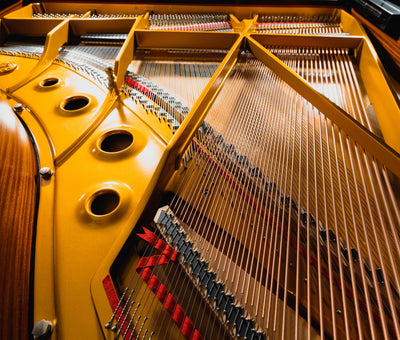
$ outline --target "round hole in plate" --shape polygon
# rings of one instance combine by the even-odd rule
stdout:
[[[51,78],[47,78],[42,81],[41,80],[40,86],[45,87],[49,87],[54,86],[60,83],[60,79],[55,77],[49,77]]]
[[[62,108],[67,111],[73,111],[81,109],[85,107],[89,104],[90,100],[88,97],[84,96],[72,96],[74,97],[70,97],[65,100],[62,105]]]
[[[90,205],[90,210],[92,214],[99,216],[103,216],[108,214],[114,211],[118,206],[120,202],[120,197],[116,191],[110,190],[104,190],[95,194],[95,196]]]
[[[106,134],[103,139],[100,145],[101,150],[105,152],[112,153],[120,152],[127,149],[132,145],[134,139],[132,134],[130,132],[122,130],[115,130],[117,131],[112,131]]]

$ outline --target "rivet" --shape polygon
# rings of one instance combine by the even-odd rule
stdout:
[[[53,329],[53,325],[52,322],[43,319],[35,324],[33,328],[32,333],[34,339],[44,339],[49,338],[52,333]]]
[[[339,316],[340,315],[342,314],[342,311],[339,309],[337,309],[336,312]]]
[[[23,104],[19,103],[16,103],[13,107],[14,112],[18,114],[21,114],[24,109],[24,108]]]
[[[53,170],[51,170],[51,169],[47,167],[44,167],[40,169],[39,172],[42,177],[47,180],[51,178],[53,174]]]

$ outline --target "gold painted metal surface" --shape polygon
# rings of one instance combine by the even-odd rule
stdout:
[[[43,53],[32,71],[23,80],[18,83],[7,88],[7,92],[13,92],[31,80],[36,77],[46,69],[53,61],[58,55],[58,51],[60,47],[66,43],[68,38],[68,27],[69,23],[68,20],[63,22],[47,34]]]

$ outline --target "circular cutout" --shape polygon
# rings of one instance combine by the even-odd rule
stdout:
[[[118,193],[112,190],[102,190],[104,191],[97,192],[94,196],[93,200],[91,202],[90,207],[90,211],[93,215],[100,216],[104,216],[109,214],[115,210],[118,206],[120,202],[120,197]]]
[[[133,135],[129,132],[125,130],[114,130],[104,135],[102,140],[100,144],[100,149],[104,152],[111,153],[115,153],[123,151],[127,149],[132,145],[134,140]]]
[[[136,204],[132,190],[127,184],[115,182],[104,182],[98,184],[91,188],[79,198],[76,211],[81,222],[94,226],[104,225],[109,226],[118,221],[132,209],[132,204]],[[93,225],[89,222],[96,222]]]
[[[61,103],[61,108],[67,111],[76,111],[84,108],[89,105],[90,101],[90,98],[85,96],[72,96],[63,101],[62,105]]]
[[[40,82],[40,86],[45,87],[51,87],[59,84],[60,83],[60,79],[55,77],[49,77],[51,78],[47,78]]]

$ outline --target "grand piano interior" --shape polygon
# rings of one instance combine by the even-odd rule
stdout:
[[[400,337],[400,189],[400,105],[384,67],[357,16],[371,22],[392,39],[396,39],[396,3],[325,1],[274,3],[167,4],[71,2],[46,1],[35,3],[10,1],[2,4],[0,26],[0,255],[3,277],[0,281],[0,338],[5,339],[300,339],[395,339]],[[389,6],[393,12],[391,18],[376,13]]]

